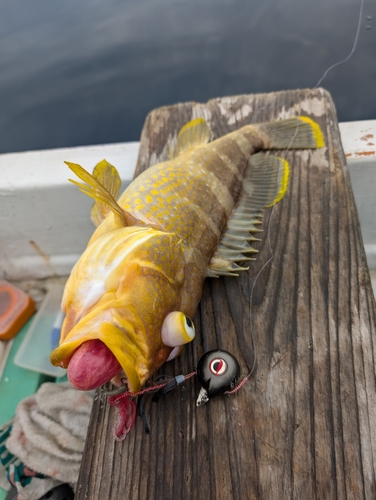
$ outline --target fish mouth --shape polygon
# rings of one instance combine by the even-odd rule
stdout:
[[[98,387],[109,381],[115,376],[122,371],[124,372],[130,392],[134,393],[139,391],[147,379],[143,380],[144,377],[140,376],[135,367],[135,360],[128,353],[124,351],[123,341],[120,348],[114,341],[108,342],[108,339],[103,339],[100,335],[96,336],[92,335],[91,338],[80,339],[75,341],[66,341],[52,352],[50,358],[52,364],[56,366],[60,366],[68,369],[68,377],[71,382],[77,389],[88,390]],[[93,371],[88,367],[87,354],[85,351],[82,355],[82,348],[99,341],[113,355],[112,364],[114,366],[114,358],[117,362],[116,373],[111,372],[111,366],[108,374],[104,373],[102,379],[98,378],[98,383],[94,386],[89,381],[85,382],[82,377],[91,378],[89,372]],[[99,353],[99,357],[98,362],[100,363],[106,354],[102,349]],[[89,365],[95,367],[95,353]],[[81,377],[79,371],[84,374]],[[78,382],[80,378],[83,382]]]
[[[108,322],[102,322],[95,331],[84,335],[79,330],[76,325],[66,337],[60,346],[55,349],[51,354],[50,358],[53,365],[68,368],[68,375],[71,370],[69,366],[72,362],[72,367],[76,356],[77,368],[73,368],[73,373],[80,370],[78,360],[84,357],[76,355],[83,348],[84,343],[89,344],[89,341],[101,341],[112,354],[118,364],[118,369],[115,374],[109,372],[109,376],[103,375],[103,381],[95,386],[100,386],[107,382],[123,370],[127,381],[128,388],[131,393],[137,393],[166,360],[170,354],[172,348],[159,343],[151,348],[137,345],[126,336],[123,330]],[[84,360],[81,367],[83,372],[86,369]],[[83,383],[85,388],[88,384]]]

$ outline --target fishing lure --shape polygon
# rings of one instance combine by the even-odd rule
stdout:
[[[200,359],[197,366],[197,375],[201,388],[196,404],[199,406],[208,402],[210,398],[219,396],[235,389],[235,387],[240,375],[240,367],[236,358],[229,352],[222,350],[212,350],[205,353]]]
[[[134,180],[116,202],[120,181],[115,169],[105,161],[98,164],[92,175],[77,164],[66,162],[69,167],[84,183],[73,181],[84,192],[95,199],[91,218],[98,225],[85,251],[73,269],[65,289],[62,306],[66,315],[61,334],[60,345],[51,354],[51,363],[68,368],[68,378],[77,389],[87,390],[97,387],[111,380],[118,386],[125,377],[130,394],[137,394],[164,362],[180,354],[184,345],[193,340],[195,333],[192,317],[200,300],[205,277],[234,276],[246,269],[244,262],[254,259],[255,250],[252,246],[264,210],[282,199],[288,186],[289,166],[287,160],[257,151],[284,148],[297,149],[322,147],[324,143],[320,127],[308,117],[300,116],[278,122],[248,125],[209,143],[210,131],[202,117],[182,127],[169,160],[151,167]]]

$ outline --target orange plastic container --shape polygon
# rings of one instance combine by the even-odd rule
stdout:
[[[4,280],[0,280],[0,340],[7,340],[15,336],[22,327],[35,311],[36,307],[34,302],[29,295],[10,283]]]

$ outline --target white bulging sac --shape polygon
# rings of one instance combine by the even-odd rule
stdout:
[[[192,320],[182,312],[178,311],[173,311],[167,315],[163,323],[161,333],[162,341],[166,346],[175,347],[181,346],[190,342],[195,338],[195,329]]]

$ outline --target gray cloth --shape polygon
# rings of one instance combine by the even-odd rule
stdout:
[[[76,390],[67,382],[58,384],[52,383],[43,384],[35,395],[26,398],[18,405],[10,437],[6,442],[6,446],[10,452],[19,458],[27,467],[52,479],[39,479],[38,482],[46,483],[46,491],[61,482],[68,483],[74,487],[77,482],[93,399],[94,392],[84,392]],[[31,483],[36,482],[36,478],[20,492],[20,497],[28,499],[38,498],[31,491]],[[41,496],[40,487],[37,494]],[[30,491],[29,497],[27,491],[28,487]]]

